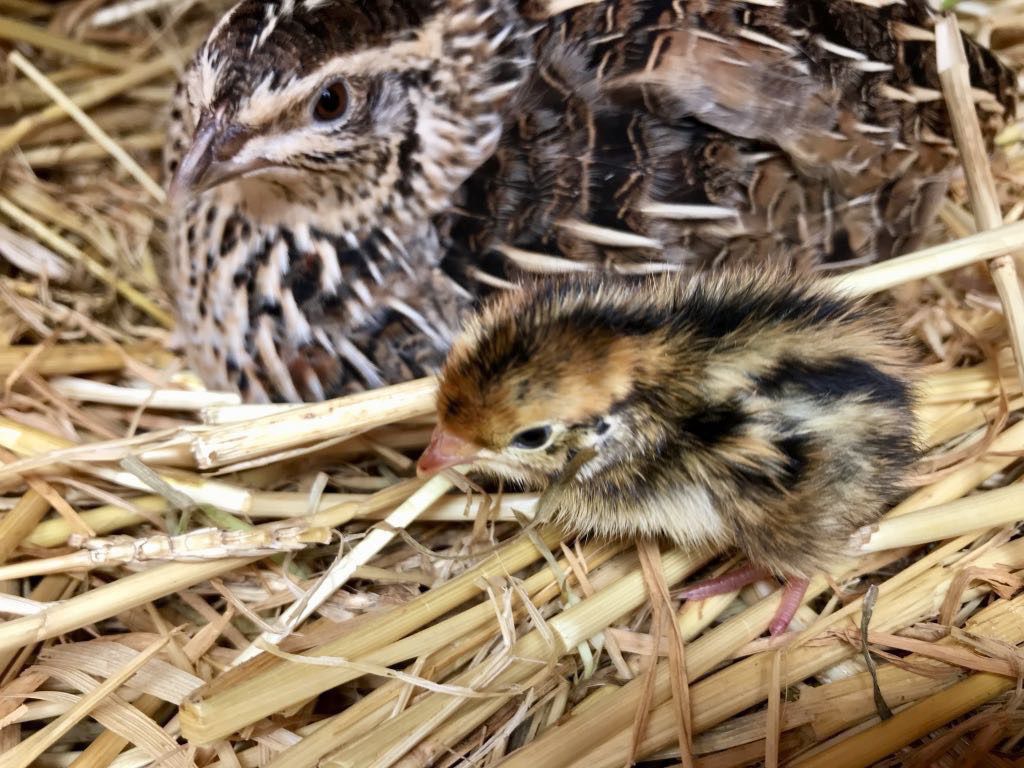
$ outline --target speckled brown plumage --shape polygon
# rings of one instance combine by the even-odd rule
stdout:
[[[371,4],[345,0],[243,0],[212,33],[186,74],[176,98],[166,161],[173,188],[169,282],[176,295],[183,341],[194,365],[210,386],[238,388],[251,400],[309,400],[422,375],[438,367],[466,309],[486,293],[534,275],[608,269],[626,273],[713,268],[726,263],[769,262],[800,268],[869,262],[912,249],[926,232],[957,162],[935,73],[930,14],[923,0],[889,4],[860,0],[674,0],[607,0],[587,4],[501,0],[396,0]],[[1013,109],[1013,77],[988,51],[967,45],[984,133],[990,138]],[[318,100],[325,90],[341,116],[321,121]]]
[[[878,308],[841,296],[812,281],[755,269],[727,270],[714,276],[630,278],[587,276],[539,284],[490,303],[454,346],[442,372],[438,401],[438,428],[419,465],[422,472],[460,463],[533,488],[564,481],[554,513],[569,529],[611,537],[666,536],[690,548],[739,548],[755,566],[784,577],[803,579],[836,563],[856,527],[873,522],[904,492],[904,477],[915,456],[911,352],[894,319]],[[575,457],[595,452],[564,479]]]

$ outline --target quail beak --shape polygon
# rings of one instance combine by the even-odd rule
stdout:
[[[190,146],[182,158],[169,187],[169,198],[173,205],[181,204],[192,194],[208,190],[232,179],[266,167],[272,163],[259,159],[241,162],[237,159],[236,154],[251,136],[251,131],[244,127],[228,123],[220,115],[204,114],[200,118]]]
[[[470,464],[478,458],[479,447],[469,441],[450,432],[439,425],[434,430],[428,446],[417,462],[417,476],[426,477],[444,469],[464,464]]]

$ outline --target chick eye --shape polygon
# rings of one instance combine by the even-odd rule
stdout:
[[[510,445],[516,448],[531,450],[535,450],[545,447],[550,440],[552,434],[552,430],[550,426],[541,426],[524,430],[516,434],[512,439]]]
[[[315,118],[320,121],[329,121],[339,118],[346,112],[348,104],[348,94],[345,84],[339,80],[325,85],[319,94],[313,110]]]

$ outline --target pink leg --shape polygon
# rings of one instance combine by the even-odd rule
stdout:
[[[788,578],[785,584],[780,604],[769,626],[769,631],[772,636],[777,636],[787,630],[796,612],[799,608],[809,585],[809,580],[805,578]]]
[[[674,593],[678,596],[690,600],[703,600],[716,595],[725,594],[739,589],[749,584],[770,577],[766,571],[754,565],[748,564],[720,576],[700,581]]]

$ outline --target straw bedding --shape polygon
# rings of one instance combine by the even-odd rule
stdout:
[[[856,293],[888,293],[929,354],[920,408],[929,455],[915,476],[916,489],[876,527],[858,534],[844,569],[817,579],[790,635],[759,640],[775,608],[774,585],[764,584],[698,604],[679,604],[671,590],[692,574],[728,569],[730,561],[642,545],[573,541],[549,526],[526,526],[538,500],[531,494],[482,495],[452,478],[413,481],[412,460],[432,427],[433,382],[423,381],[300,409],[243,406],[231,395],[203,391],[173,351],[168,301],[159,282],[163,193],[156,182],[165,106],[175,73],[226,4],[140,0],[123,2],[0,0],[0,373],[0,619],[0,766],[508,766],[703,766],[1024,766],[1020,699],[1024,626],[1021,454],[1024,447],[1020,361],[1024,308],[1013,253],[1024,239],[1024,161],[1020,125],[1008,128],[991,163],[978,151],[955,52],[940,66],[969,172],[953,186],[933,248],[840,278]],[[1016,64],[1024,64],[1024,7],[1016,0],[958,5],[960,24]]]

